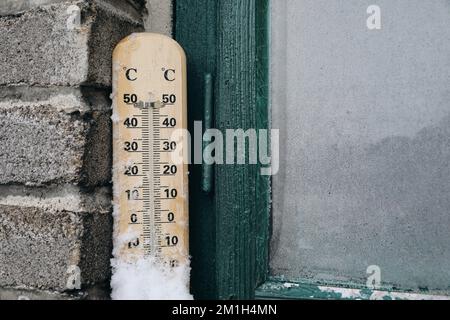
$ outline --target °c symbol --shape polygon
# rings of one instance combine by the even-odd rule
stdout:
[[[171,82],[175,81],[175,70],[173,69],[166,69],[168,70],[163,70],[164,72],[164,77],[167,81]]]
[[[137,73],[137,69],[133,68],[131,68],[126,70],[126,78],[130,81],[136,81],[137,79],[137,77],[133,77],[132,73],[136,74]]]

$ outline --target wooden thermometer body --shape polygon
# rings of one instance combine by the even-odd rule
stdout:
[[[114,244],[115,258],[130,263],[141,258],[154,258],[172,267],[188,262],[188,165],[173,160],[174,153],[180,154],[184,141],[174,138],[176,132],[187,128],[187,105],[186,60],[183,50],[175,41],[162,35],[147,33],[135,33],[120,42],[115,49],[113,55],[113,171],[115,226]]]

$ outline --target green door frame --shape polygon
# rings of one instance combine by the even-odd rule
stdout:
[[[214,81],[214,127],[223,132],[227,129],[264,129],[268,127],[268,70],[267,53],[268,47],[267,0],[236,0],[222,1],[200,0],[177,0],[176,5],[176,16],[175,37],[185,49],[188,59],[189,107],[190,123],[203,120],[205,95],[208,91],[204,86],[204,77],[211,73]],[[269,210],[270,179],[259,175],[260,169],[257,165],[220,165],[215,167],[214,178],[214,189],[210,195],[202,192],[202,167],[193,165],[190,170],[191,242],[192,266],[192,290],[197,299],[245,299],[254,298],[256,288],[266,280],[268,272]],[[192,124],[189,130],[195,130]]]
[[[269,276],[269,248],[271,221],[270,212],[270,179],[261,175],[259,165],[219,165],[215,167],[212,193],[204,193],[202,166],[193,165],[190,169],[190,231],[192,263],[192,291],[196,299],[374,299],[418,299],[447,298],[442,296],[432,296],[427,292],[415,293],[395,292],[390,288],[371,290],[361,284],[308,282]],[[269,125],[269,64],[268,60],[269,40],[268,28],[269,0],[177,0],[175,7],[175,37],[185,49],[188,60],[189,112],[190,132],[194,132],[194,121],[203,121],[207,102],[213,100],[214,127],[223,132],[227,129],[267,129]],[[208,89],[205,80],[211,75],[214,82],[213,90]],[[213,98],[208,96],[212,90]]]

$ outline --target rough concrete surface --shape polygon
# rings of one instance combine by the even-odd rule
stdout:
[[[116,43],[131,33],[143,31],[143,15],[147,16],[146,0],[0,0],[0,128],[0,300],[40,300],[109,299],[110,261],[112,249],[111,182],[111,102],[109,98],[111,82],[111,56]],[[169,11],[155,9],[153,23],[159,23],[171,15]],[[73,11],[67,10],[74,5],[79,6],[79,25]],[[81,287],[76,286],[79,278]]]
[[[93,212],[105,214],[110,213],[112,209],[111,200],[111,187],[104,187],[88,190],[72,185],[59,185],[48,187],[29,187],[17,185],[9,186],[3,184],[0,188],[0,205],[9,206],[18,206],[40,208],[44,210],[50,210],[55,212],[64,211],[79,213],[88,212]]]
[[[38,7],[44,5],[58,3],[70,2],[70,0],[3,0],[0,4],[0,15],[6,15],[13,14]],[[101,2],[105,4],[109,4],[114,6],[119,9],[134,16],[139,19],[145,4],[145,0],[96,0],[96,2]]]
[[[146,31],[156,33],[160,33],[168,36],[172,36],[173,28],[173,4],[172,0],[147,0],[147,10],[148,14],[144,16],[144,22]]]
[[[101,1],[90,2],[78,0],[64,2],[60,2],[39,7],[14,15],[8,15],[0,17],[0,43],[8,45],[2,45],[0,49],[0,67],[2,74],[0,85],[17,84],[23,84],[47,86],[51,85],[72,86],[87,84],[98,86],[111,86],[111,56],[113,48],[122,38],[135,31],[143,30],[141,21],[132,20],[127,14],[111,5]],[[72,30],[67,27],[71,14],[67,11],[70,5],[77,5],[81,11],[81,24],[76,28]]]
[[[81,268],[81,282],[83,286],[90,286],[107,280],[109,276],[109,261],[111,250],[112,220],[111,215],[105,214],[76,213],[63,211],[57,212],[38,208],[6,206],[0,204],[0,287],[27,287],[45,290],[67,291],[69,278],[74,267]]]
[[[109,183],[111,175],[110,169],[111,161],[111,134],[110,113],[97,111],[85,112],[88,107],[85,100],[77,100],[77,95],[66,95],[62,94],[38,101],[26,101],[14,98],[0,102],[0,142],[2,146],[0,150],[0,184],[19,184],[36,185],[60,183],[74,183],[88,186]],[[102,98],[94,97],[97,103]],[[103,104],[109,103],[105,97]]]
[[[109,285],[101,285],[93,287],[84,289],[80,291],[68,293],[62,293],[50,291],[38,290],[34,290],[19,288],[0,288],[0,300],[109,300],[110,290]]]

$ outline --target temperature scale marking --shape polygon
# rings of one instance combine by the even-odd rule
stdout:
[[[174,160],[174,154],[183,154],[184,138],[175,132],[187,128],[187,106],[186,61],[183,49],[172,39],[162,35],[147,33],[135,33],[120,42],[115,49],[113,55],[113,148],[114,152],[113,163],[114,204],[116,212],[115,233],[115,251],[123,261],[131,262],[137,258],[148,257],[156,258],[172,267],[187,262],[189,255],[188,242],[188,165]]]

